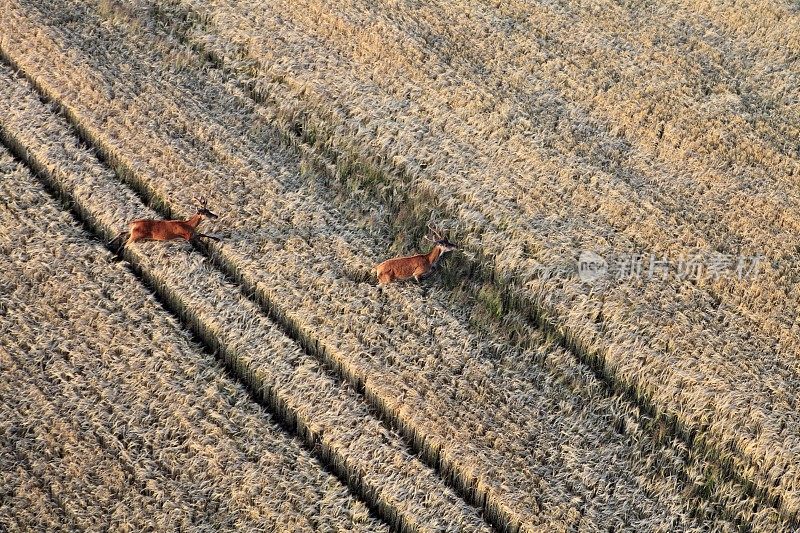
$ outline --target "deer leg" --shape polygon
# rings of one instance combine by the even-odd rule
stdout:
[[[379,321],[383,323],[386,312],[386,301],[388,296],[386,290],[387,285],[383,283],[379,283],[377,286],[377,304],[378,308],[377,313],[377,317]]]
[[[198,232],[193,235],[193,239],[199,238],[203,237],[206,238],[219,242],[221,239],[217,237],[209,235],[202,233]]]
[[[110,245],[115,242],[119,240],[124,235],[125,231],[123,231],[119,233],[113,238],[107,242],[107,245]]]
[[[413,277],[415,281],[419,282],[424,279],[427,278],[430,273],[430,270],[426,270],[421,268],[419,268],[413,272]]]

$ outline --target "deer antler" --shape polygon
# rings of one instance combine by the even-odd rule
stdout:
[[[442,229],[436,224],[435,213],[432,212],[428,222],[427,227],[432,237],[426,235],[425,238],[433,242],[443,239]]]

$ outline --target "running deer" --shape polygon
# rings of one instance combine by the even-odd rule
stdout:
[[[426,235],[426,239],[432,241],[434,246],[428,253],[390,259],[381,263],[374,268],[377,276],[379,287],[394,281],[406,280],[412,278],[416,281],[428,276],[436,267],[445,253],[455,250],[458,246],[449,241],[438,228],[433,226],[433,216],[427,225],[432,236]]]
[[[207,200],[203,197],[194,199],[197,204],[197,211],[193,216],[185,220],[166,220],[140,219],[132,221],[129,226],[129,231],[123,231],[107,243],[110,245],[127,233],[129,237],[122,247],[138,241],[147,240],[165,241],[175,239],[184,239],[188,241],[202,237],[208,238],[217,241],[221,239],[197,231],[197,227],[205,217],[215,219],[219,216],[207,209]]]

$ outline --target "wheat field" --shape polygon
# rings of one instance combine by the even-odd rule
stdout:
[[[0,418],[0,524],[4,529],[364,531],[790,531],[800,527],[797,336],[796,243],[800,153],[798,8],[787,3],[614,3],[318,2],[47,0],[7,0],[0,16],[0,231],[3,267],[0,308],[3,403]],[[579,251],[663,257],[761,257],[756,275],[685,278],[608,277],[588,283],[573,272]],[[430,279],[377,289],[370,269],[384,258],[425,249],[424,227],[432,212],[461,246]],[[135,218],[187,218],[198,195],[222,216],[200,227],[221,242],[137,242],[120,251],[104,244]]]
[[[2,409],[4,497],[0,519],[5,530],[41,527],[126,530],[207,528],[268,529],[280,524],[292,528],[352,528],[368,531],[382,527],[366,508],[295,439],[291,437],[187,335],[136,278],[97,242],[93,242],[23,166],[4,150],[0,156],[3,202],[3,399]]]

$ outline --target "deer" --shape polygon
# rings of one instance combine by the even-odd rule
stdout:
[[[446,253],[459,249],[457,245],[451,242],[443,235],[441,230],[435,227],[432,216],[427,226],[431,236],[426,235],[425,239],[433,242],[433,248],[427,253],[389,259],[379,264],[373,269],[376,274],[379,288],[394,281],[408,280],[412,278],[418,282],[431,274]]]
[[[120,239],[123,235],[128,234],[129,236],[122,248],[132,243],[145,240],[165,241],[176,239],[183,239],[190,241],[202,237],[217,241],[221,239],[197,231],[198,226],[204,218],[217,219],[218,215],[207,209],[207,201],[205,197],[193,198],[197,205],[197,211],[193,216],[185,220],[168,220],[140,219],[130,222],[128,231],[122,231],[107,244],[110,245]]]

